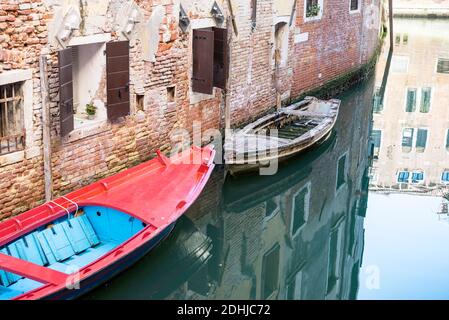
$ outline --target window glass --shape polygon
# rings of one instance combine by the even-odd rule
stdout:
[[[427,88],[422,88],[421,102],[420,111],[422,113],[428,113],[430,110],[431,99],[431,95],[432,89],[429,87],[425,87]]]
[[[406,108],[406,112],[414,112],[416,109],[416,100],[417,90],[413,88],[409,88],[407,91]]]
[[[427,129],[418,129],[417,134],[416,143],[416,147],[417,151],[423,152],[425,150],[426,146],[428,133]]]

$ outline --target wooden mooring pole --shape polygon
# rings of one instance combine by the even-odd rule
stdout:
[[[50,113],[48,83],[47,64],[47,60],[45,55],[41,55],[39,60],[40,72],[41,98],[42,114],[43,136],[43,150],[44,172],[44,178],[45,198],[47,202],[52,200],[53,196],[53,181],[52,177],[51,154],[51,143],[50,120]]]

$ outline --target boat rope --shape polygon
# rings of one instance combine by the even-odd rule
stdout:
[[[79,209],[79,205],[77,203],[70,199],[64,196],[60,197],[67,201],[75,205],[76,209],[74,216],[77,216]]]
[[[50,203],[54,204],[59,207],[66,211],[67,212],[68,220],[70,217],[70,213],[68,209],[59,204],[54,201],[50,201]]]

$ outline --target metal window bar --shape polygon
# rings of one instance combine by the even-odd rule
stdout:
[[[22,111],[21,106],[21,102],[23,98],[20,92],[20,87],[22,83],[19,82],[6,85],[0,87],[0,155],[2,155],[23,150],[25,147],[25,132],[22,127],[23,122],[21,113]]]

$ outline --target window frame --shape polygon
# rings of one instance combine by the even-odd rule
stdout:
[[[34,110],[34,94],[33,73],[33,69],[19,69],[17,70],[11,70],[0,72],[0,85],[5,85],[17,82],[23,82],[22,88],[23,102],[23,126],[25,133],[25,143],[24,150],[21,150],[5,154],[0,156],[0,167],[19,162],[26,158],[30,159],[38,156],[42,153],[40,147],[35,145],[33,122]]]
[[[432,104],[434,92],[434,88],[430,86],[425,86],[427,87],[421,87],[420,93],[420,97],[419,102],[420,100],[419,107],[419,113],[426,114],[430,113],[432,108]],[[430,90],[430,94],[428,110],[427,112],[423,112],[422,109],[423,100],[424,96],[424,91],[425,89],[429,89]]]
[[[324,12],[324,0],[315,0],[317,1],[317,5],[319,5],[320,9],[318,14],[315,16],[307,17],[307,1],[309,0],[304,0],[304,15],[303,13],[304,21],[305,23],[320,20],[322,19]]]
[[[348,154],[349,154],[347,150],[346,152],[339,157],[337,163],[336,177],[335,184],[335,188],[337,194],[347,183],[347,174]],[[338,183],[339,181],[338,180],[340,171],[339,169],[339,165],[342,158],[345,158],[344,171],[344,181],[343,183],[339,185]]]
[[[349,0],[349,10],[350,14],[354,14],[362,12],[361,11],[362,1],[360,0],[356,0],[357,2],[357,9],[352,9],[352,1],[354,0]]]
[[[405,112],[408,113],[414,113],[417,111],[418,101],[418,96],[419,88],[415,87],[408,87],[406,88],[405,107]],[[412,111],[408,111],[409,93],[414,91],[415,92],[414,99],[414,105]]]
[[[295,238],[305,226],[307,224],[309,216],[310,204],[311,184],[310,180],[308,183],[301,188],[293,195],[292,202],[292,209],[290,227],[290,234],[292,238]],[[295,223],[294,225],[296,214],[295,216],[296,208],[296,198],[306,189],[307,189],[307,191],[304,197],[304,212],[303,217],[304,223],[302,223],[295,231],[294,228]]]
[[[428,143],[430,140],[429,138],[430,132],[429,128],[423,127],[419,127],[417,128],[416,129],[416,137],[414,140],[414,147],[416,152],[419,153],[423,153],[428,147]],[[425,145],[424,147],[418,147],[418,142],[419,132],[425,131],[426,132],[426,136]],[[420,149],[422,148],[422,150]]]
[[[445,60],[449,65],[449,57],[438,57],[436,60],[435,73],[439,75],[449,75],[449,72],[445,73],[447,72],[438,72],[438,67],[440,60]]]

